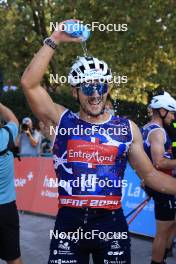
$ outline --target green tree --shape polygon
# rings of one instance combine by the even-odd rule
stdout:
[[[129,29],[125,32],[113,31],[114,32],[102,31],[95,29],[87,43],[89,53],[96,57],[104,59],[111,67],[113,72],[117,75],[128,75],[128,84],[112,85],[111,95],[114,99],[118,98],[129,101],[133,101],[147,103],[147,93],[155,89],[160,85],[164,87],[175,96],[176,92],[175,86],[176,80],[176,61],[175,48],[176,38],[175,34],[176,16],[176,4],[175,0],[145,0],[141,1],[135,0],[120,0],[116,1],[112,0],[103,1],[97,0],[77,0],[73,1],[69,0],[25,0],[15,0],[15,1],[0,2],[0,22],[2,26],[0,30],[0,65],[3,70],[5,79],[10,78],[19,86],[20,77],[26,66],[32,57],[42,44],[44,38],[50,34],[50,22],[56,22],[71,18],[77,18],[86,23],[91,23],[95,21],[106,25],[110,23],[113,24],[127,24]],[[77,44],[63,44],[58,49],[54,58],[51,63],[47,74],[44,79],[47,86],[49,85],[49,73],[64,75],[68,74],[69,68],[75,57],[83,53],[81,45]],[[68,89],[66,85],[57,84],[58,91]]]

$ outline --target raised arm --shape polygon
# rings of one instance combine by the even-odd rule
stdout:
[[[19,123],[16,117],[10,109],[2,104],[1,102],[0,104],[0,114],[4,120],[8,123],[8,122],[12,122],[16,123],[17,127],[19,124]]]
[[[135,170],[138,175],[143,181],[146,185],[160,192],[171,194],[176,194],[176,180],[168,175],[162,172],[155,169],[147,155],[145,153],[143,147],[142,137],[140,132],[137,126],[132,122],[133,140],[133,142],[130,147],[129,152],[129,159],[130,163]]]
[[[54,49],[45,44],[38,52],[34,57],[25,71],[22,77],[21,82],[24,92],[27,98],[29,104],[33,112],[37,117],[37,118],[45,123],[52,120],[56,125],[60,116],[64,110],[63,106],[59,105],[56,107],[48,93],[43,88],[40,83],[47,69],[49,63],[54,53]],[[60,45],[63,42],[78,42],[82,41],[78,38],[73,38],[61,30],[63,26],[63,21],[59,26],[60,30],[53,32],[50,38],[54,41],[56,45]]]

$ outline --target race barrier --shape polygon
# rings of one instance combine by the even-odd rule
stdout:
[[[19,210],[26,211],[48,215],[55,216],[58,210],[58,194],[57,187],[58,183],[55,174],[53,166],[52,158],[47,158],[41,157],[33,158],[25,157],[20,159],[22,160],[15,159],[15,184],[17,195],[17,205]],[[133,210],[148,197],[140,186],[140,181],[133,169],[128,165],[125,172],[125,179],[127,179],[128,185],[123,191],[123,196],[122,203],[125,215],[127,215]],[[135,217],[133,217],[131,222],[130,220],[129,230],[134,233],[153,237],[155,233],[155,225],[153,207],[153,201],[150,200]]]
[[[55,173],[53,167],[52,158],[29,158],[25,157],[20,159],[22,160],[15,159],[15,184],[17,196],[17,205],[19,210],[27,211],[31,212],[44,214],[54,216],[57,214],[58,208],[58,194]]]

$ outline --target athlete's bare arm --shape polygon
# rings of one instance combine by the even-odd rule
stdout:
[[[151,133],[149,137],[149,141],[151,146],[151,151],[152,159],[154,166],[158,169],[172,169],[176,168],[176,159],[169,159],[164,157],[165,147],[164,149],[165,140],[163,131],[162,131],[158,129]]]
[[[16,117],[10,109],[2,104],[1,102],[0,105],[0,114],[5,121],[8,122],[12,122],[16,123],[17,127],[19,124],[19,123]]]
[[[45,123],[49,121],[54,122],[55,126],[56,125],[60,116],[64,112],[64,107],[60,105],[56,107],[48,93],[43,88],[40,83],[47,69],[49,63],[55,51],[50,47],[45,44],[38,52],[34,57],[26,69],[22,77],[21,82],[24,92],[27,98],[29,104],[33,112],[37,117],[37,118]],[[56,30],[58,31],[53,32],[50,38],[59,45],[63,42],[78,42],[82,41],[78,38],[73,38],[60,29]],[[59,24],[60,28],[63,26],[63,22]]]
[[[133,142],[130,147],[129,152],[129,159],[130,163],[132,166],[136,171],[139,177],[143,180],[144,184],[160,192],[171,194],[176,194],[176,180],[166,174],[155,169],[147,155],[145,153],[143,147],[142,137],[138,127],[132,122],[133,137]]]

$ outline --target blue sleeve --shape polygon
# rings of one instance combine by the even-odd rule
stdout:
[[[14,142],[16,140],[18,133],[18,127],[16,123],[12,122],[9,122],[5,125],[8,126],[13,136]]]

